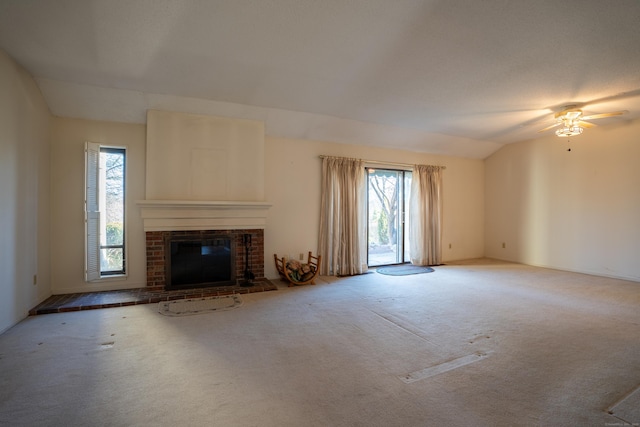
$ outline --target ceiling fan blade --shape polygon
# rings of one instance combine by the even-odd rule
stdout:
[[[590,128],[598,126],[594,124],[589,122],[583,121],[582,120],[578,122],[578,125],[585,128]]]
[[[541,133],[551,129],[562,124],[563,123],[559,122],[552,125],[538,131],[538,133]]]
[[[593,99],[589,101],[580,103],[580,108],[588,106],[617,101],[633,98],[640,96],[640,89],[636,89],[630,91],[618,93],[613,95],[602,97],[598,99]]]
[[[623,110],[621,111],[611,112],[607,113],[595,114],[587,116],[582,117],[583,120],[589,120],[602,118],[615,116],[622,115],[629,112],[627,110]]]

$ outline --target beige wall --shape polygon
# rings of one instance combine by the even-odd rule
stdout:
[[[144,233],[136,201],[144,199],[145,165],[145,143],[146,133],[144,125],[94,121],[64,118],[54,118],[51,131],[51,190],[52,198],[51,209],[52,237],[51,260],[52,292],[56,294],[142,287],[146,285],[146,263]],[[84,147],[85,141],[127,148],[126,185],[127,268],[129,276],[125,279],[117,278],[88,283],[84,282]]]
[[[145,126],[61,118],[55,118],[52,127],[52,224],[65,224],[65,227],[53,227],[52,238],[61,245],[52,251],[52,290],[54,294],[93,290],[120,289],[145,286],[144,232],[135,201],[144,199]],[[265,144],[265,200],[273,205],[269,210],[265,234],[265,275],[270,278],[278,278],[273,262],[273,254],[286,255],[310,251],[317,252],[320,194],[321,154],[359,157],[372,160],[387,160],[392,162],[438,164],[447,166],[444,176],[444,261],[483,256],[483,190],[484,161],[444,157],[393,150],[324,142],[267,138]],[[127,184],[127,211],[129,276],[127,280],[110,280],[87,284],[83,278],[84,241],[83,202],[84,144],[87,140],[109,145],[128,147]]]
[[[354,157],[371,160],[413,164],[417,163],[443,165],[447,167],[444,173],[444,218],[443,241],[444,261],[482,257],[484,249],[484,165],[484,161],[432,155],[404,151],[316,141],[283,139],[267,137],[265,154],[265,189],[266,201],[273,204],[269,211],[265,239],[265,275],[270,278],[278,277],[274,265],[273,254],[280,256],[297,256],[310,250],[317,254],[320,204],[321,162],[319,155]]]
[[[506,146],[486,159],[485,214],[486,256],[528,264],[599,275],[640,280],[640,170],[637,163],[640,159],[640,121],[617,126],[590,128],[583,134],[568,141],[554,136]]]
[[[50,295],[49,260],[49,135],[50,113],[32,77],[0,49],[0,230],[0,321],[0,333],[27,316],[29,310]]]
[[[144,199],[144,160],[145,126],[72,119],[55,118],[52,130],[52,221],[56,224],[64,223],[66,227],[54,227],[52,238],[63,245],[52,252],[52,280],[53,294],[94,290],[121,289],[144,286],[145,274],[144,233],[135,201]],[[273,205],[269,211],[265,233],[265,275],[270,278],[278,278],[273,262],[273,254],[284,255],[317,252],[320,198],[320,154],[359,157],[371,160],[387,160],[392,162],[438,164],[447,166],[444,176],[444,261],[483,256],[483,182],[484,166],[482,160],[470,160],[359,146],[302,140],[267,138],[265,145],[265,200]],[[128,150],[127,179],[129,274],[128,280],[107,280],[96,283],[85,283],[83,276],[84,245],[83,202],[84,144],[87,140],[109,145],[126,146]]]

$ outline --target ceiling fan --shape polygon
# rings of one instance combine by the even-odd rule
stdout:
[[[554,132],[560,137],[567,137],[579,135],[583,132],[584,128],[588,128],[596,126],[596,125],[585,120],[590,120],[622,115],[628,112],[627,110],[596,114],[585,116],[583,115],[583,111],[576,105],[569,105],[564,107],[562,111],[558,112],[554,115],[556,123],[538,131],[538,133],[544,132],[558,126],[562,126]]]

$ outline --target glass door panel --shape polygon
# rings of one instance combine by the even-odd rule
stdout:
[[[367,169],[368,175],[368,266],[375,266],[397,264],[408,261],[408,246],[404,230],[406,221],[406,203],[407,185],[410,185],[410,172],[398,170],[374,169]]]
[[[410,262],[409,247],[409,217],[410,195],[412,175],[412,171],[404,171],[404,187],[403,216],[404,224],[403,222],[404,248],[404,262]]]

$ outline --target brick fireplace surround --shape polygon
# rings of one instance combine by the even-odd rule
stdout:
[[[165,276],[165,237],[169,235],[176,237],[192,237],[197,240],[205,234],[227,235],[234,241],[236,250],[235,257],[235,274],[238,284],[244,280],[245,262],[244,234],[251,234],[251,244],[249,254],[250,271],[255,275],[256,280],[264,279],[264,229],[234,229],[232,230],[194,230],[172,231],[146,231],[147,285],[147,290],[158,291],[164,290],[166,285]]]
[[[165,291],[164,274],[164,237],[166,233],[180,233],[184,235],[199,235],[203,233],[211,234],[212,230],[192,231],[146,231],[147,251],[147,286],[143,288],[75,294],[54,295],[29,311],[30,315],[97,309],[143,304],[149,304],[179,299],[227,295],[235,293],[251,293],[277,290],[277,286],[264,277],[264,231],[260,229],[237,229],[235,230],[216,230],[216,234],[228,234],[235,239],[237,253],[236,258],[236,277],[241,285],[231,286],[209,287],[197,289],[189,289],[170,291]],[[251,234],[250,267],[255,276],[254,286],[243,288],[242,283],[244,276],[244,234]]]

